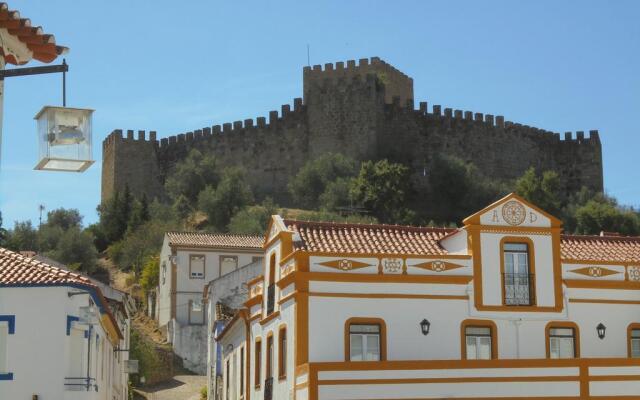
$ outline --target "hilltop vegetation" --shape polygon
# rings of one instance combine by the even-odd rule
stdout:
[[[75,209],[61,209],[50,211],[41,227],[35,228],[30,221],[17,221],[10,230],[3,229],[0,213],[0,244],[14,250],[33,250],[89,274],[98,273],[96,261],[98,254],[105,254],[122,270],[133,271],[137,279],[142,276],[147,289],[154,285],[158,264],[154,258],[159,253],[165,231],[185,229],[244,234],[263,234],[271,215],[276,213],[304,220],[344,221],[370,223],[395,223],[423,225],[456,226],[463,218],[484,207],[509,192],[514,191],[562,220],[567,233],[598,234],[602,231],[631,235],[640,235],[640,216],[637,210],[621,205],[613,198],[602,193],[592,193],[585,188],[568,196],[561,192],[558,174],[552,171],[535,171],[532,167],[514,182],[501,182],[481,175],[473,165],[452,157],[441,157],[433,161],[431,170],[424,172],[422,181],[412,181],[409,167],[384,160],[358,163],[340,154],[328,154],[307,163],[289,183],[288,196],[296,209],[279,207],[271,198],[259,198],[247,182],[246,171],[238,167],[221,167],[213,157],[193,149],[186,159],[176,165],[172,174],[165,179],[169,202],[133,198],[128,188],[97,207],[100,222],[83,228],[81,215]]]

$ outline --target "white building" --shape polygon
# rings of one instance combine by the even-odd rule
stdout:
[[[124,400],[128,398],[128,377],[129,319],[125,296],[120,298],[117,292],[109,293],[110,299],[106,298],[101,289],[85,277],[0,248],[0,399]]]
[[[515,195],[511,194],[464,220],[464,227],[457,229],[286,221],[275,215],[268,230],[263,278],[250,283],[250,296],[245,309],[222,331],[225,400],[328,399],[548,398],[561,399],[609,398],[640,398],[640,237],[562,235],[560,221]]]
[[[160,273],[156,304],[155,317],[160,327],[166,331],[168,342],[172,343],[174,353],[182,358],[185,367],[204,376],[207,370],[207,330],[206,309],[203,301],[205,287],[209,282],[262,258],[262,246],[264,238],[259,236],[232,235],[197,232],[169,232],[165,234],[160,257]]]

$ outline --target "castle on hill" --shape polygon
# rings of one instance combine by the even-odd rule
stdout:
[[[341,153],[358,161],[386,159],[407,165],[413,172],[413,183],[417,188],[426,183],[425,173],[436,155],[450,155],[472,163],[486,176],[503,181],[519,178],[531,165],[540,170],[558,171],[564,192],[577,191],[583,186],[595,191],[603,191],[602,151],[598,131],[590,131],[587,138],[583,132],[561,134],[507,121],[505,117],[459,110],[433,105],[430,112],[426,101],[414,106],[413,79],[377,57],[357,62],[353,60],[303,68],[303,98],[294,99],[293,106],[283,105],[280,112],[270,111],[268,118],[262,117],[207,127],[169,137],[158,139],[155,130],[146,138],[145,131],[128,130],[125,137],[122,130],[115,130],[103,141],[102,202],[128,186],[134,195],[164,198],[164,180],[175,164],[186,157],[192,147],[213,153],[221,165],[240,165],[247,169],[249,182],[258,196],[269,195],[283,205],[287,205],[287,183],[307,161],[329,152]]]

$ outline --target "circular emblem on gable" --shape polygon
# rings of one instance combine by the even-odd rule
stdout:
[[[502,214],[503,218],[508,224],[513,225],[519,225],[523,223],[526,217],[526,211],[523,205],[516,201],[509,201],[503,205],[502,210]]]

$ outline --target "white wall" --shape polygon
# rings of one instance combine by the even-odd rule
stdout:
[[[65,391],[65,379],[69,370],[71,341],[71,337],[66,335],[67,315],[79,316],[79,307],[88,306],[89,296],[85,294],[70,297],[66,294],[79,290],[65,287],[4,288],[0,288],[0,315],[15,315],[15,334],[8,337],[8,370],[14,374],[14,379],[10,381],[0,381],[0,399],[30,399],[32,395],[37,394],[41,400],[72,399],[122,399],[124,382],[121,364],[113,360],[114,356],[113,348],[109,340],[101,340],[105,345],[104,352],[100,351],[96,354],[96,337],[107,339],[106,333],[100,324],[94,325],[91,338],[91,377],[97,378],[98,392],[75,392]],[[105,371],[104,380],[96,369],[102,362],[102,353],[108,356],[107,363],[112,362],[111,375]],[[83,361],[85,373],[81,376],[86,376],[86,361]],[[86,346],[83,353],[86,357]],[[127,357],[119,356],[122,360]]]

